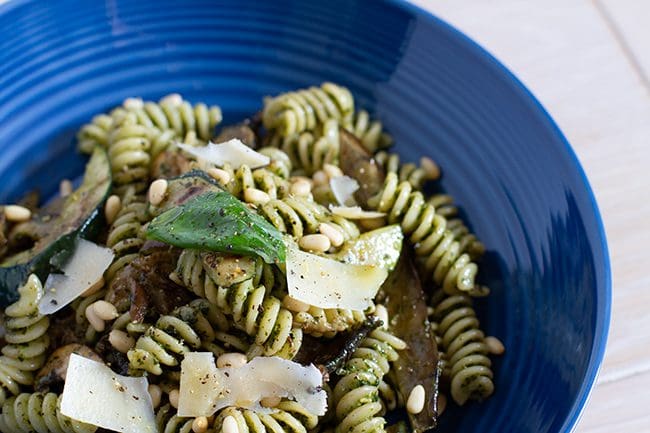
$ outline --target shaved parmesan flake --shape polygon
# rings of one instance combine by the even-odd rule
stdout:
[[[139,378],[118,375],[105,365],[73,353],[70,357],[61,403],[61,413],[75,420],[83,422],[114,431],[126,433],[155,433],[157,430],[151,397],[147,389],[148,383],[146,378]]]
[[[266,397],[288,398],[297,402],[314,415],[324,415],[327,408],[327,394],[322,388],[322,374],[314,365],[304,366],[295,362],[277,357],[256,357],[242,367],[216,368],[213,353],[191,352],[186,355],[181,365],[181,374],[178,415],[185,417],[208,416],[225,407],[234,406],[254,410],[259,413],[269,413],[272,409],[262,407],[259,402]]]
[[[99,281],[112,262],[114,254],[110,248],[102,247],[83,239],[77,239],[75,251],[62,270],[65,274],[50,274],[45,282],[44,295],[39,304],[39,312],[44,315],[51,314],[63,308]]]
[[[387,270],[379,266],[348,264],[301,251],[294,247],[287,247],[286,271],[289,295],[295,299],[320,308],[338,308],[356,310],[364,310],[372,305],[375,295],[388,274]]]
[[[185,355],[181,363],[181,373],[178,406],[178,415],[185,417],[209,416],[214,413],[216,405],[216,400],[220,394],[224,389],[225,383],[225,376],[217,368],[214,361],[214,355],[210,352],[190,352]]]
[[[355,205],[356,203],[353,196],[354,192],[359,189],[359,185],[356,180],[346,175],[341,176],[337,176],[330,179],[330,187],[338,203],[343,206]]]
[[[330,210],[333,214],[344,217],[350,219],[370,219],[377,218],[385,216],[385,213],[381,212],[371,211],[364,211],[361,207],[357,206],[330,206]]]
[[[240,140],[235,138],[219,144],[211,143],[202,147],[196,147],[180,143],[178,146],[185,151],[196,157],[221,167],[227,164],[236,169],[243,165],[247,165],[253,169],[268,165],[270,162],[270,158],[255,151],[241,142]]]

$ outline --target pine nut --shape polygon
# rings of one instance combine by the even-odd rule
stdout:
[[[139,98],[129,97],[131,98],[126,98],[123,102],[123,107],[126,109],[130,110],[141,109],[144,107],[144,103],[142,99],[143,98]]]
[[[440,169],[436,162],[432,159],[428,157],[424,156],[420,158],[420,166],[424,171],[426,175],[427,179],[432,180],[438,179],[440,176]]]
[[[406,407],[407,411],[412,414],[418,414],[423,410],[425,402],[425,388],[421,385],[416,385],[411,391],[407,400]]]
[[[239,433],[239,428],[236,419],[231,415],[227,415],[223,421],[222,428],[222,432],[225,433]]]
[[[227,353],[220,355],[217,359],[216,363],[218,368],[224,368],[228,367],[237,368],[243,367],[248,361],[245,354],[238,353]]]
[[[207,170],[207,173],[214,179],[218,181],[221,185],[225,185],[229,183],[231,180],[231,175],[225,170],[218,168],[212,167]]]
[[[152,205],[156,206],[160,204],[164,198],[168,187],[168,183],[166,179],[157,179],[150,184],[148,195],[149,201]]]
[[[311,305],[307,304],[288,295],[286,295],[283,300],[283,304],[289,311],[296,312],[307,312],[309,309]]]
[[[160,405],[162,397],[162,390],[158,385],[154,384],[149,384],[148,387],[148,391],[151,397],[152,403],[154,409],[156,408]]]
[[[4,210],[5,216],[8,221],[15,222],[21,222],[28,221],[31,217],[31,212],[28,208],[18,205],[5,205]]]
[[[383,329],[387,329],[388,327],[388,313],[386,308],[384,305],[378,304],[375,308],[375,316],[377,316],[382,322],[381,328]]]
[[[178,389],[174,389],[169,392],[168,396],[170,405],[175,408],[178,409],[179,397],[179,391]]]
[[[487,336],[484,340],[489,352],[494,355],[501,355],[505,352],[505,348],[502,342],[497,338],[493,336]]]
[[[179,106],[183,103],[183,99],[181,95],[177,93],[173,93],[163,97],[160,101],[161,106],[162,105],[170,105],[175,107]]]
[[[243,196],[245,202],[255,204],[265,204],[271,200],[269,195],[265,192],[261,190],[254,188],[245,188]]]
[[[195,418],[192,423],[192,431],[195,433],[204,433],[208,431],[208,421],[207,417],[203,416],[198,416],[200,417]]]
[[[447,396],[441,393],[438,397],[437,406],[437,412],[438,416],[443,415],[441,414],[445,411],[447,404]]]
[[[110,225],[114,222],[117,215],[120,211],[122,207],[121,200],[119,196],[115,195],[111,195],[107,200],[105,204],[104,210],[106,222]]]
[[[130,336],[125,332],[120,330],[114,329],[109,334],[108,339],[110,344],[117,350],[122,353],[127,353],[129,349],[133,348],[135,344],[135,339]]]
[[[328,185],[329,181],[329,177],[328,176],[324,171],[320,170],[316,172],[315,172],[312,177],[313,183],[314,186],[327,185]]]
[[[332,225],[327,223],[321,223],[319,227],[319,232],[324,235],[328,237],[333,247],[338,247],[342,245],[344,241],[344,237],[340,230],[336,228]]]
[[[322,234],[311,234],[303,236],[299,241],[299,244],[302,249],[307,251],[320,252],[326,252],[331,247],[331,243],[329,238]]]
[[[280,404],[281,400],[281,397],[277,396],[267,396],[269,397],[265,397],[260,400],[260,405],[263,407],[268,408],[272,408],[276,407]]]
[[[297,196],[301,196],[303,197],[308,196],[311,192],[311,185],[309,181],[302,179],[300,179],[290,185],[290,194]]]
[[[69,196],[72,192],[73,190],[73,186],[71,181],[67,179],[65,179],[60,182],[59,189],[60,195],[61,197],[65,197]]]
[[[343,172],[342,171],[338,166],[330,164],[324,164],[323,169],[323,170],[328,176],[331,180],[331,178],[343,176]]]
[[[100,332],[104,331],[105,327],[105,322],[99,318],[94,310],[94,304],[92,304],[87,307],[85,311],[85,315],[88,321],[95,331]]]
[[[97,317],[105,321],[109,321],[114,319],[118,317],[119,315],[115,306],[107,301],[99,300],[93,303],[93,308],[95,313]]]

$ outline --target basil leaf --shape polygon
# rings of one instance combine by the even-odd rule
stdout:
[[[286,258],[286,249],[281,232],[235,197],[226,191],[215,192],[211,191],[197,196],[177,207],[167,210],[149,223],[146,234],[147,238],[161,241],[178,247],[246,255],[259,255],[266,263],[284,263]]]

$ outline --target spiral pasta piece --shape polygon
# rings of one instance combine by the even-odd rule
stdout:
[[[365,314],[361,311],[345,309],[337,309],[331,308],[327,309],[311,306],[305,311],[298,308],[292,308],[292,302],[284,302],[288,309],[294,312],[294,323],[298,324],[306,333],[318,337],[324,336],[331,337],[337,333],[350,329],[359,324],[363,323],[366,318]]]
[[[109,230],[106,245],[113,250],[115,257],[114,261],[106,272],[107,280],[110,281],[120,269],[124,267],[134,259],[137,255],[144,242],[143,224],[149,219],[147,212],[147,206],[145,197],[140,195],[136,195],[135,190],[131,188],[126,191],[122,202],[122,206]]]
[[[118,195],[122,195],[129,186],[133,186],[138,193],[147,189],[149,178],[149,167],[151,160],[150,150],[151,146],[151,129],[125,120],[114,128],[109,135],[108,154],[111,166],[115,191]]]
[[[182,417],[178,416],[175,409],[169,404],[165,404],[156,411],[156,424],[160,433],[193,433],[192,424],[195,418],[187,417]]]
[[[28,277],[26,283],[18,289],[19,300],[5,309],[6,321],[4,338],[7,344],[2,348],[2,355],[0,359],[0,403],[4,402],[7,397],[7,392],[14,395],[19,394],[21,385],[29,386],[34,384],[33,372],[41,368],[45,362],[46,352],[49,346],[49,338],[47,334],[49,326],[49,318],[40,314],[38,310],[38,304],[44,293],[42,285],[37,276],[33,274]]]
[[[266,168],[260,168],[253,170],[247,165],[242,165],[236,170],[230,172],[231,181],[223,185],[231,194],[245,201],[247,197],[244,193],[247,189],[254,189],[262,191],[267,194],[270,199],[284,198],[288,193],[289,189],[289,184],[288,180],[282,178],[273,172]]]
[[[226,408],[219,413],[215,420],[214,425],[215,431],[219,432],[223,431],[223,422],[228,416],[232,416],[237,424],[239,433],[304,433],[316,427],[318,423],[318,417],[310,413],[302,406],[296,402],[284,400],[268,413],[261,413],[251,410],[241,408],[231,407]]]
[[[74,420],[62,414],[60,410],[60,396],[53,393],[23,393],[7,400],[2,406],[2,414],[0,414],[0,431],[4,433],[92,433],[96,431],[97,427]]]
[[[447,218],[447,227],[451,232],[459,243],[460,251],[467,252],[472,260],[477,260],[485,253],[485,246],[478,239],[475,234],[472,233],[459,216],[459,211],[457,207],[454,203],[452,197],[446,194],[435,194],[426,201],[435,207],[437,214]]]
[[[418,191],[414,191],[410,183],[406,181],[399,182],[396,173],[388,173],[381,191],[369,201],[369,206],[378,211],[387,213],[388,224],[399,223],[405,235],[409,237],[415,248],[415,253],[423,262],[423,266],[434,282],[442,287],[447,293],[452,294],[463,292],[475,295],[486,295],[487,288],[478,286],[475,282],[475,278],[478,268],[476,264],[472,262],[469,255],[461,252],[460,246],[453,234],[447,227],[447,219],[436,213],[433,206],[425,201],[424,195]]]
[[[135,371],[146,371],[155,375],[161,375],[163,371],[163,366],[172,367],[179,365],[179,359],[192,350],[202,348],[212,351],[218,356],[226,351],[223,346],[234,342],[241,349],[247,349],[246,343],[230,336],[217,326],[225,321],[218,310],[204,300],[196,300],[188,305],[177,308],[169,315],[162,315],[153,326],[149,327],[143,335],[139,337],[134,348],[130,349],[127,353],[130,367]],[[224,340],[228,342],[220,345]]]
[[[258,212],[283,233],[287,233],[298,239],[307,234],[319,233],[319,228],[321,223],[327,223],[333,226],[343,234],[344,240],[350,240],[358,237],[360,233],[358,227],[350,221],[340,216],[333,215],[323,206],[307,197],[289,196],[281,200],[271,200],[267,203],[259,207]]]
[[[350,127],[354,110],[354,98],[347,88],[327,82],[318,87],[314,87],[285,93],[265,100],[262,118],[264,126],[269,130],[273,130],[285,137],[307,131],[311,131],[331,119],[338,121],[343,127]]]
[[[342,374],[333,391],[334,406],[337,422],[336,433],[361,432],[384,432],[385,420],[379,415],[383,409],[380,399],[379,387],[383,378],[390,369],[389,362],[397,360],[399,356],[397,350],[405,349],[405,342],[384,330],[375,328],[362,342],[342,368]]]
[[[114,123],[113,117],[105,114],[101,114],[94,117],[91,122],[83,126],[78,132],[77,137],[79,150],[84,153],[91,154],[95,146],[100,146],[104,148],[108,148],[109,135]]]
[[[435,179],[424,168],[420,167],[414,163],[401,163],[400,158],[398,154],[385,151],[378,151],[374,157],[376,162],[383,167],[386,173],[395,173],[398,177],[400,182],[405,181],[409,182],[415,190],[421,189],[426,182]]]
[[[292,166],[300,172],[309,175],[323,168],[324,164],[336,164],[338,160],[340,151],[339,124],[337,120],[329,119],[324,122],[322,126],[313,131],[307,131],[286,136],[278,135],[271,138],[270,145],[279,148],[289,156]]]
[[[382,123],[376,120],[372,121],[369,114],[366,110],[359,110],[355,113],[353,122],[351,126],[350,131],[360,140],[363,145],[369,152],[373,153],[381,149],[388,147],[394,142],[390,135],[383,131],[383,127]]]
[[[464,295],[445,296],[434,308],[434,318],[437,322],[437,333],[440,337],[441,348],[444,352],[445,368],[444,372],[450,379],[451,383],[450,387],[451,395],[455,402],[461,405],[465,404],[468,400],[482,400],[490,396],[494,392],[493,374],[490,360],[487,356],[488,350],[484,340],[484,334],[479,328],[479,322],[474,311],[471,298]]]
[[[271,162],[266,168],[278,176],[283,179],[288,179],[291,175],[293,168],[292,162],[290,156],[282,150],[271,146],[267,146],[256,150],[260,153],[270,158]]]
[[[197,295],[205,298],[226,314],[232,316],[234,323],[248,335],[255,338],[255,343],[263,349],[263,353],[268,356],[274,355],[292,359],[299,350],[302,340],[302,330],[293,327],[292,313],[282,306],[281,300],[269,293],[271,289],[262,284],[255,285],[253,277],[226,287],[219,286],[207,270],[197,252],[186,249],[181,255],[178,262],[176,273],[182,284]]]
[[[128,111],[136,115],[137,123],[150,129],[152,142],[150,154],[154,158],[179,140],[191,145],[203,145],[213,137],[215,128],[222,120],[221,109],[217,106],[209,107],[205,104],[199,103],[193,106],[177,94],[171,94],[161,99],[158,103],[132,98],[125,101],[124,106]]]

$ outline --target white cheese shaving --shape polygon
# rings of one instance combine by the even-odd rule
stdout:
[[[270,162],[270,158],[255,151],[241,142],[240,140],[235,138],[219,144],[209,143],[205,146],[197,147],[179,143],[178,146],[185,151],[198,158],[221,167],[227,164],[236,169],[243,165],[247,165],[253,169],[268,165]]]
[[[146,378],[131,377],[118,375],[105,365],[73,353],[70,357],[61,403],[61,413],[75,420],[83,422],[114,431],[126,433],[153,433],[157,430],[151,397],[147,389],[148,383]]]
[[[322,308],[338,308],[356,310],[364,310],[373,305],[373,299],[389,272],[380,266],[348,264],[301,251],[290,245],[287,249],[286,264],[286,270],[289,295],[293,298],[311,305]]]
[[[217,397],[224,389],[224,377],[223,373],[219,371],[215,364],[212,352],[190,352],[185,355],[181,363],[181,371],[178,406],[178,415],[185,417],[208,416],[213,414],[215,410]]]
[[[115,253],[109,248],[105,248],[84,239],[78,239],[73,255],[65,265],[62,270],[65,274],[50,274],[45,282],[44,295],[39,304],[39,312],[44,315],[51,314],[63,308],[96,283],[102,278],[103,274],[112,262]]]
[[[371,211],[364,211],[361,207],[357,206],[330,206],[330,210],[333,214],[344,217],[350,219],[370,219],[377,218],[385,216],[385,213],[381,212]]]
[[[356,204],[353,195],[359,188],[358,182],[354,179],[346,175],[340,176],[332,177],[329,182],[332,191],[338,203],[343,206],[352,206]]]
[[[216,368],[212,353],[193,352],[186,354],[181,364],[181,379],[180,383],[178,415],[185,417],[208,416],[225,407],[232,406],[250,409],[260,412],[271,412],[259,404],[264,397],[279,397],[294,400],[314,415],[324,415],[327,408],[327,394],[322,388],[322,374],[314,365],[304,366],[295,362],[277,357],[256,357],[242,367]]]

